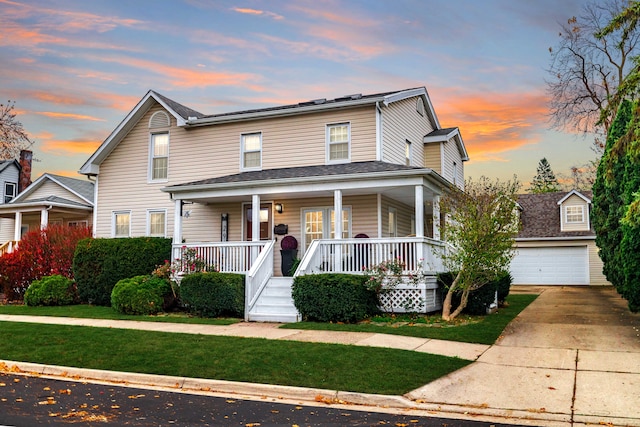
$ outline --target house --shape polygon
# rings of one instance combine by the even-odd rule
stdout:
[[[62,224],[72,226],[90,226],[93,221],[93,209],[94,183],[83,179],[79,179],[45,173],[9,201],[0,205],[0,218],[3,228],[2,240],[0,240],[0,254],[11,251],[24,233],[30,230],[35,230],[47,227],[50,224]],[[4,224],[9,224],[5,231]]]
[[[160,236],[173,238],[175,259],[188,247],[219,270],[246,273],[247,320],[296,320],[296,314],[290,300],[291,279],[282,270],[279,243],[285,235],[294,236],[299,243],[297,256],[302,259],[296,275],[323,271],[361,274],[363,267],[395,257],[401,257],[412,272],[419,268],[435,273],[443,268],[436,253],[444,247],[439,237],[440,216],[438,208],[439,196],[453,185],[464,187],[464,163],[469,158],[458,128],[442,128],[425,87],[368,95],[354,94],[330,100],[318,99],[297,104],[210,115],[203,114],[150,90],[79,170],[96,181],[93,232],[98,237]],[[435,276],[429,286],[435,290]]]
[[[602,264],[595,241],[596,236],[590,222],[591,192],[573,190],[568,192],[556,192],[536,194],[522,194],[517,198],[520,208],[521,230],[516,239],[516,253],[510,265],[514,285],[610,285],[602,273]]]
[[[6,160],[0,160],[0,207],[10,202],[31,183],[31,174],[32,152],[28,150],[21,150],[19,160],[14,159]],[[7,242],[12,241],[14,234],[14,222],[10,219],[0,217],[0,255],[8,248]]]

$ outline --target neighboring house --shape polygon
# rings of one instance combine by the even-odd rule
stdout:
[[[401,256],[411,271],[421,267],[432,272],[443,269],[433,251],[443,249],[439,237],[440,216],[437,201],[453,185],[464,188],[464,162],[469,158],[458,128],[442,128],[424,87],[371,95],[355,94],[331,100],[321,99],[291,105],[211,115],[202,114],[150,90],[80,169],[80,173],[96,179],[96,193],[93,229],[96,237],[163,236],[173,238],[175,258],[187,247],[195,248],[201,256],[221,270],[247,273],[247,316],[249,320],[296,320],[290,300],[291,279],[281,277],[279,242],[284,235],[293,235],[299,242],[298,255],[302,260],[296,274],[325,271],[361,273],[364,266]],[[288,301],[267,298],[278,287],[289,291]],[[354,236],[368,237],[365,244]]]
[[[9,250],[20,238],[26,231],[41,229],[50,224],[60,224],[72,226],[91,226],[93,219],[93,209],[94,183],[84,179],[78,179],[45,173],[8,203],[0,205],[0,220],[10,221],[12,225],[11,234],[2,237],[7,240],[0,241],[0,245],[4,246],[5,250]]]
[[[19,160],[12,159],[10,160],[0,160],[0,207],[14,200],[31,182],[31,174],[32,152],[28,150],[21,150]],[[3,250],[2,248],[5,243],[12,240],[15,233],[15,225],[12,219],[0,217],[0,255]]]
[[[513,277],[513,284],[520,285],[609,285],[602,272],[602,264],[595,241],[596,236],[590,222],[591,192],[573,190],[569,192],[559,192],[535,194],[523,194],[518,196],[518,203],[520,207],[521,230],[516,239],[516,254],[511,263],[511,273]]]

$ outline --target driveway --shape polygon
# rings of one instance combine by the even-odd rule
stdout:
[[[512,292],[541,292],[540,296],[511,323],[497,343],[480,356],[477,362],[410,393],[408,397],[421,401],[438,402],[444,410],[529,419],[537,425],[570,425],[581,423],[640,426],[640,315],[629,312],[625,302],[612,287],[516,287]]]

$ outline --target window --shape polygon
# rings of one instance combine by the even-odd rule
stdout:
[[[420,97],[417,99],[416,106],[416,111],[422,116],[424,116],[425,112],[425,106],[422,97]]]
[[[119,212],[113,212],[113,222],[112,226],[113,230],[113,237],[130,237],[131,213],[130,211],[121,211]]]
[[[151,210],[147,212],[147,235],[154,237],[166,237],[166,210]]]
[[[80,220],[76,221],[70,221],[67,223],[70,228],[84,228],[88,227],[88,221],[86,220]]]
[[[458,167],[456,162],[455,161],[453,162],[452,171],[453,175],[452,179],[452,183],[455,185],[457,185]]]
[[[241,136],[242,152],[242,169],[246,170],[259,169],[261,168],[261,151],[262,137],[261,133],[253,133],[251,134],[246,134]]]
[[[390,207],[388,211],[388,225],[389,237],[397,237],[397,212],[395,208]]]
[[[259,227],[260,231],[260,240],[268,240],[271,238],[272,222],[273,222],[272,215],[272,207],[271,203],[264,203],[260,205],[260,210],[258,215],[260,223]],[[245,226],[244,232],[246,240],[251,241],[253,232],[253,211],[251,203],[244,206]]]
[[[303,227],[303,248],[306,250],[314,239],[324,239],[335,238],[335,214],[333,208],[326,207],[324,208],[311,208],[303,210],[303,218],[304,222]],[[350,226],[351,222],[351,207],[343,207],[342,213],[343,229],[342,238],[348,238],[351,234]]]
[[[327,125],[327,162],[330,163],[348,162],[350,158],[350,124],[345,123],[343,124]]]
[[[168,177],[168,159],[169,137],[168,133],[151,134],[151,180],[154,181],[159,180],[166,181]]]
[[[4,187],[4,203],[8,203],[12,200],[17,196],[17,184],[12,182],[6,182]]]
[[[584,222],[584,212],[582,206],[568,206],[565,208],[566,218],[566,223],[577,223]]]
[[[406,157],[405,164],[408,166],[412,165],[411,164],[411,142],[407,140],[405,142],[405,159]]]

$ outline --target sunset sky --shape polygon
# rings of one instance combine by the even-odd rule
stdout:
[[[569,174],[570,168],[595,159],[590,138],[550,130],[546,102],[545,80],[550,58],[549,47],[558,45],[559,24],[578,14],[587,0],[304,0],[234,1],[194,0],[134,0],[46,1],[0,0],[0,101],[15,100],[19,119],[34,141],[34,179],[45,172],[76,176],[77,170],[150,88],[201,113],[210,114],[279,105],[320,98],[330,99],[353,93],[367,94],[426,86],[442,127],[459,127],[471,159],[466,165],[466,176],[510,179],[515,173],[524,184],[533,179],[540,158],[546,157],[556,175]]]

